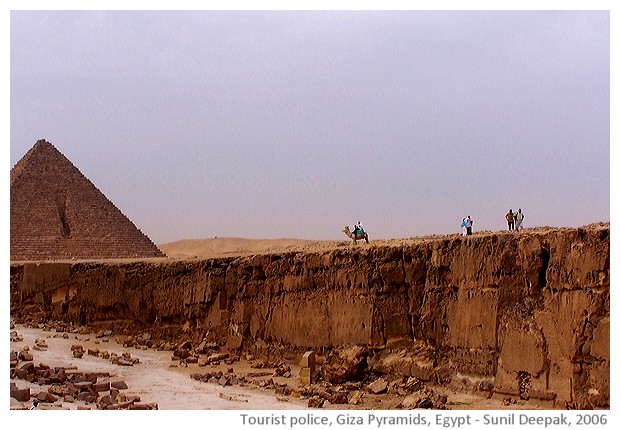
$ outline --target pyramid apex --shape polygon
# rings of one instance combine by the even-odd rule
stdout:
[[[41,139],[37,140],[34,146],[49,145],[53,145],[45,139]]]

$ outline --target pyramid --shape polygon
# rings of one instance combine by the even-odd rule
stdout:
[[[10,261],[31,261],[77,259],[109,259],[161,257],[165,256],[149,238],[143,233],[61,153],[51,143],[40,139],[10,171]]]

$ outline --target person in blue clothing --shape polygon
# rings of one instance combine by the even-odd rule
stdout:
[[[462,236],[466,236],[467,234],[467,218],[463,218],[460,227],[461,225],[462,231]]]

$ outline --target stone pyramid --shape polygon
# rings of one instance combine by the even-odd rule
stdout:
[[[15,261],[31,261],[77,259],[105,259],[163,257],[164,255],[150,239],[143,233],[61,153],[51,143],[40,139],[10,171],[10,260]]]

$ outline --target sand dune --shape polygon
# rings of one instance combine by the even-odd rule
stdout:
[[[274,251],[272,252],[297,249],[305,247],[324,244],[339,243],[335,241],[318,241],[286,238],[282,239],[257,239],[235,238],[228,237],[224,238],[215,237],[207,239],[186,239],[158,245],[159,249],[163,251],[169,258],[187,258],[196,257],[200,258],[224,256],[233,256],[260,253]]]

